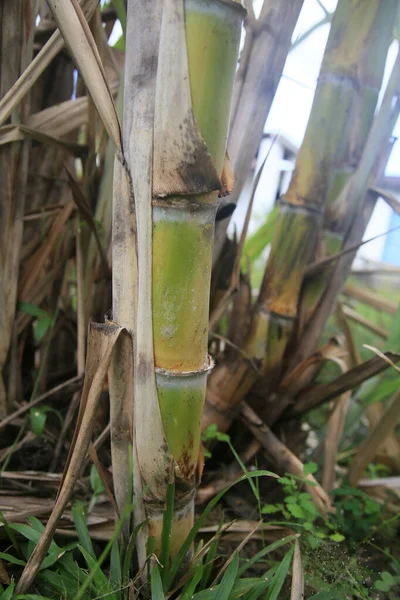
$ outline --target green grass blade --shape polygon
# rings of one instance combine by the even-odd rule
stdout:
[[[198,584],[201,580],[203,575],[203,562],[201,561],[198,566],[193,576],[184,592],[182,594],[179,600],[190,600]]]
[[[254,564],[261,560],[265,555],[290,542],[295,540],[297,536],[295,535],[291,535],[276,541],[264,548],[248,560],[246,562],[239,570],[238,575],[240,577]]]
[[[2,593],[1,600],[12,600],[14,596],[14,593],[15,583],[13,583],[9,585],[6,590]]]
[[[118,540],[116,540],[112,546],[111,550],[110,559],[110,576],[112,588],[115,590],[121,589],[122,585],[122,572],[120,555],[119,553]],[[115,591],[115,597],[120,600],[121,596],[121,592]]]
[[[129,578],[130,571],[132,563],[133,558],[133,554],[135,546],[137,535],[139,531],[144,524],[144,523],[137,525],[131,534],[124,556],[122,572],[122,582],[125,583]]]
[[[24,566],[26,565],[26,561],[24,561],[13,556],[7,553],[0,552],[0,559],[1,559],[12,564],[15,564],[20,566]]]
[[[157,564],[152,568],[151,575],[151,596],[152,600],[164,600],[165,599],[163,588],[162,581],[158,564]]]
[[[199,587],[199,590],[202,590],[206,588],[212,573],[213,568],[215,559],[217,554],[219,542],[219,538],[218,534],[223,524],[223,519],[221,519],[215,538],[210,547],[207,553],[205,558],[206,564],[204,565],[203,574]]]
[[[76,501],[72,507],[72,514],[75,526],[80,544],[84,549],[88,553],[92,556],[92,558],[96,559],[96,556],[86,522],[85,510],[85,506],[84,502],[80,501]]]
[[[251,590],[256,588],[261,589],[265,585],[265,581],[260,581],[260,578],[244,578],[236,581],[232,590],[229,600],[235,600],[242,597]],[[192,596],[192,600],[215,600],[219,591],[221,583],[215,587],[200,591]]]
[[[78,548],[82,554],[86,562],[87,566],[90,571],[94,573],[93,580],[93,584],[95,588],[98,595],[107,594],[108,600],[117,600],[115,594],[110,592],[110,583],[101,568],[98,568],[96,560],[93,556],[80,545],[78,545]]]
[[[239,567],[239,555],[237,551],[234,556],[221,581],[216,599],[217,600],[230,600],[232,590],[236,581]]]
[[[167,491],[166,506],[163,517],[163,526],[161,538],[161,550],[159,560],[162,570],[162,579],[164,580],[168,571],[170,550],[171,534],[174,507],[175,485],[174,483],[168,485]]]
[[[265,600],[277,600],[283,585],[289,569],[293,554],[294,550],[294,545],[287,553],[279,565],[277,569],[274,577],[272,581],[270,589],[269,589]]]
[[[276,478],[275,474],[269,471],[264,470],[254,471],[255,472],[248,473],[224,489],[211,500],[201,515],[197,520],[184,543],[176,555],[168,572],[165,578],[165,592],[169,591],[181,564],[197,534],[211,510],[215,507],[226,492],[239,482],[244,481],[250,478],[266,476]]]

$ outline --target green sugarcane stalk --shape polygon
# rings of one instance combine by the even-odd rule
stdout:
[[[367,3],[356,0],[339,0],[333,19],[310,117],[304,140],[298,155],[295,169],[288,191],[281,200],[269,256],[259,297],[254,310],[250,332],[243,349],[249,360],[238,354],[236,360],[222,361],[210,378],[203,421],[204,428],[215,422],[222,431],[227,429],[235,413],[235,409],[245,397],[259,376],[267,375],[270,388],[278,383],[282,368],[282,361],[289,341],[292,337],[298,313],[299,297],[305,271],[314,254],[323,223],[323,213],[337,160],[349,133],[354,114],[358,89],[357,71],[363,63],[365,46],[377,17],[379,0],[373,0]]]
[[[363,59],[365,45],[375,20],[380,0],[373,0],[367,3],[356,0],[340,0],[334,16],[321,69],[309,123],[297,158],[296,167],[288,190],[281,201],[279,214],[261,289],[256,307],[252,330],[247,344],[262,362],[262,369],[273,380],[280,376],[282,360],[296,321],[299,296],[304,272],[314,253],[322,223],[322,217],[335,165],[354,116],[355,100],[358,88],[357,71]]]
[[[388,49],[393,39],[393,25],[398,7],[398,0],[390,0],[386,2],[377,2],[377,11],[368,36],[361,60],[358,65],[354,80],[358,83],[353,104],[353,122],[345,133],[342,145],[337,157],[335,171],[328,191],[324,222],[323,236],[319,243],[315,254],[318,259],[329,257],[341,251],[343,240],[356,210],[356,201],[344,206],[338,199],[341,192],[357,168],[371,127],[382,82]],[[300,323],[297,335],[300,336],[321,295],[333,268],[327,268],[324,273],[307,279],[303,285],[299,318]]]
[[[129,317],[134,340],[134,390],[133,415],[135,523],[146,519],[147,527],[142,529],[138,539],[139,564],[143,566],[146,559],[146,541],[154,537],[156,554],[160,552],[162,524],[169,485],[175,483],[175,494],[170,555],[175,554],[192,528],[194,517],[194,491],[199,478],[200,427],[207,377],[211,362],[207,354],[209,296],[214,222],[223,169],[231,99],[244,11],[239,2],[230,0],[157,0],[146,6],[137,0],[128,3],[127,36],[127,57],[125,75],[124,151],[135,197],[137,232],[138,286],[126,285],[122,275],[116,276],[116,285],[127,294],[126,306],[137,306],[137,312]],[[124,216],[134,214],[126,205],[115,221],[115,226],[123,229]],[[123,253],[114,252],[113,267],[123,273]],[[123,392],[130,399],[129,381]],[[122,238],[129,235],[129,226],[125,226]],[[120,487],[120,503],[126,487]],[[115,237],[116,244],[121,238],[117,231]]]

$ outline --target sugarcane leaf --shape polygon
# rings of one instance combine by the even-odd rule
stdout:
[[[152,600],[164,600],[165,597],[163,588],[161,576],[158,564],[157,564],[152,568],[151,575],[151,592]]]
[[[53,59],[61,50],[64,46],[64,41],[58,29],[51,36],[15,83],[0,101],[0,125],[2,125],[22,99],[29,91],[43,72]],[[98,0],[82,0],[81,4],[87,18],[91,17],[98,3]]]
[[[279,207],[275,206],[267,216],[265,223],[260,226],[252,235],[247,238],[243,249],[242,266],[243,270],[247,268],[247,260],[253,262],[260,256],[263,251],[271,242],[275,224],[276,222],[279,211]]]
[[[274,576],[270,587],[266,596],[266,600],[276,600],[279,596],[286,577],[289,570],[290,565],[294,550],[293,546],[287,553],[279,565]]]
[[[56,0],[49,0],[48,3],[66,43],[79,69],[105,127],[117,150],[122,153],[121,131],[113,98],[99,53],[86,19],[79,5],[77,0],[67,0],[61,3]]]
[[[238,552],[235,552],[233,559],[226,571],[221,581],[216,599],[217,600],[229,600],[230,596],[232,590],[237,577],[239,565],[239,556]]]
[[[44,531],[40,539],[36,538],[36,546],[22,574],[17,587],[18,593],[24,593],[31,583],[37,572],[49,548],[52,548],[52,539],[59,520],[69,500],[80,471],[81,466],[89,446],[95,415],[103,385],[111,360],[113,349],[123,328],[113,325],[100,325],[91,323],[88,338],[88,346],[85,375],[85,379],[75,433],[71,444],[70,451],[60,487],[59,494]]]

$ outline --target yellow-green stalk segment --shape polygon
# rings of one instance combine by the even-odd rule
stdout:
[[[244,11],[239,2],[228,0],[160,0],[145,7],[137,0],[130,0],[134,10],[128,10],[127,56],[135,56],[133,67],[127,60],[126,83],[131,92],[132,117],[125,101],[125,151],[131,172],[136,208],[138,243],[138,307],[135,346],[134,440],[137,452],[134,459],[135,480],[140,479],[144,512],[148,523],[147,535],[155,539],[155,551],[159,553],[163,518],[168,484],[175,480],[175,497],[170,554],[176,553],[192,527],[194,515],[194,497],[200,448],[200,425],[210,360],[207,354],[207,341],[210,279],[214,220],[224,160],[231,98]],[[145,558],[141,548],[139,559],[142,564]],[[146,201],[150,193],[152,197],[151,205]],[[149,135],[150,125],[152,130],[153,145]],[[130,36],[135,39],[130,49]],[[149,213],[151,230],[148,236]]]
[[[354,100],[358,87],[354,75],[363,55],[363,50],[377,12],[377,0],[367,3],[356,0],[340,0],[333,19],[310,117],[305,136],[297,158],[296,167],[288,190],[281,201],[270,252],[258,300],[254,312],[249,335],[243,349],[252,361],[238,355],[236,361],[219,365],[210,378],[203,420],[203,428],[214,422],[223,430],[227,429],[238,405],[244,398],[260,374],[266,374],[271,387],[277,382],[281,373],[282,361],[289,340],[292,336],[298,312],[299,297],[305,270],[314,255],[323,220],[323,213],[335,166],[353,119]]]
[[[210,363],[207,353],[210,282],[215,215],[217,203],[217,192],[193,196],[171,196],[153,201],[153,317],[156,378],[161,415],[169,450],[174,458],[176,491],[174,529],[182,522],[182,531],[177,535],[171,549],[172,554],[177,551],[193,524],[193,500],[200,447],[201,420]],[[185,0],[185,27],[192,107],[199,128],[218,175],[222,174],[228,127],[230,103],[237,60],[243,10],[234,2]],[[197,177],[195,161],[193,168],[193,177]]]
[[[363,3],[356,0],[340,0],[333,19],[306,134],[297,158],[296,167],[288,190],[281,201],[281,206],[256,310],[255,323],[263,314],[263,328],[266,332],[263,370],[273,378],[278,377],[287,342],[296,319],[299,295],[305,269],[313,256],[322,222],[322,216],[333,171],[343,143],[344,132],[348,131],[351,124],[354,97],[357,89],[356,71],[378,7],[378,1]],[[262,344],[257,326],[252,328],[249,344]]]
[[[352,64],[347,62],[348,58],[344,53],[341,61],[333,66],[334,71],[346,74],[354,80],[352,111],[353,117],[349,127],[343,133],[343,140],[336,160],[336,164],[329,188],[324,219],[324,231],[316,252],[316,260],[339,253],[343,244],[343,239],[356,209],[356,201],[344,207],[339,199],[341,192],[358,166],[372,123],[382,82],[388,49],[393,37],[393,27],[399,0],[390,0],[383,2],[373,0],[367,5],[360,6],[368,18],[368,11],[373,16],[372,21],[369,17],[365,30],[354,45]],[[307,280],[302,291],[299,335],[319,299],[331,272],[331,267],[325,272]],[[346,25],[345,14],[342,21]]]

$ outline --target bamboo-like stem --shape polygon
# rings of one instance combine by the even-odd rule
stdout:
[[[378,171],[378,164],[382,168],[380,157],[386,155],[386,150],[390,144],[391,135],[400,111],[400,52],[396,59],[382,102],[379,112],[375,118],[358,168],[341,193],[337,201],[345,206],[354,197],[357,210],[346,236],[344,248],[360,243],[376,202],[376,197],[367,193],[371,180]],[[299,345],[291,358],[291,362],[293,366],[311,354],[316,346],[328,318],[335,306],[339,295],[349,274],[356,251],[342,255],[336,263],[329,281],[317,308],[312,315]]]
[[[325,204],[334,167],[341,148],[344,131],[348,131],[352,119],[358,83],[355,77],[363,59],[364,48],[374,22],[379,2],[375,0],[367,4],[349,0],[340,0],[333,18],[310,118],[303,143],[298,155],[295,169],[288,191],[280,202],[280,211],[276,222],[269,256],[258,300],[254,312],[249,335],[243,349],[263,373],[268,375],[270,388],[278,382],[281,373],[283,356],[294,329],[300,291],[305,271],[316,247]],[[203,423],[203,428],[215,421],[222,430],[226,430],[238,406],[253,385],[258,375],[251,363],[238,356],[236,361],[225,361],[215,370],[210,379]]]
[[[228,150],[235,175],[235,188],[229,198],[229,202],[236,203],[245,184],[253,158],[256,154],[262,137],[263,129],[279,83],[290,46],[292,35],[304,0],[293,0],[289,3],[278,0],[265,0],[262,13],[257,21],[250,23],[247,29],[244,49],[241,56],[237,80],[235,87],[231,129],[228,142]],[[222,250],[229,221],[226,219],[217,223],[213,261],[215,265]]]
[[[208,312],[214,218],[223,167],[231,97],[244,11],[238,2],[221,0],[205,3],[194,0],[158,0],[148,6],[137,0],[132,0],[128,6],[127,31],[127,55],[134,57],[125,64],[124,150],[135,196],[137,232],[138,280],[137,295],[125,284],[121,250],[114,251],[113,266],[121,266],[114,295],[126,294],[125,306],[137,307],[136,321],[129,328],[134,334],[134,404],[133,408],[134,478],[137,523],[146,518],[148,527],[139,533],[139,564],[143,566],[146,559],[146,539],[155,537],[155,552],[160,552],[162,523],[169,483],[175,482],[175,496],[170,555],[175,554],[191,529],[194,517],[194,491],[199,476],[200,422],[210,361],[207,355]],[[115,244],[132,234],[124,225],[124,215],[120,212],[113,221],[120,231],[114,236]],[[120,316],[114,309],[114,317],[120,324]],[[131,386],[128,371],[125,387]],[[132,212],[125,202],[125,213]]]
[[[388,49],[393,37],[393,25],[398,5],[397,0],[390,0],[384,3],[380,2],[367,37],[361,60],[357,66],[354,79],[355,83],[355,96],[353,102],[353,121],[344,133],[341,146],[336,159],[336,167],[330,183],[324,219],[323,235],[316,250],[316,256],[326,258],[341,251],[345,234],[357,208],[357,202],[351,202],[346,205],[338,201],[340,193],[358,166],[372,123],[382,81]],[[297,333],[299,337],[304,326],[320,297],[332,270],[329,266],[323,273],[307,279],[302,290],[301,304],[299,318],[300,322]]]

